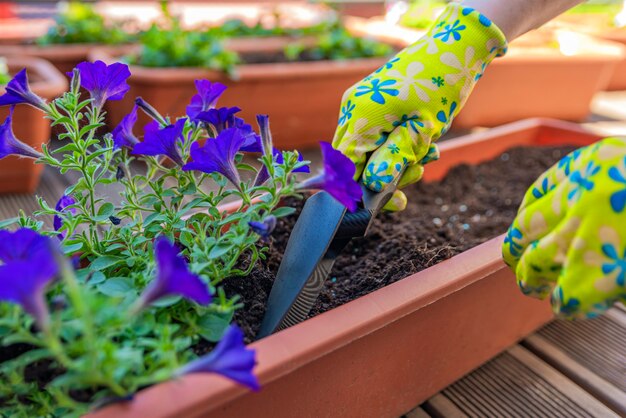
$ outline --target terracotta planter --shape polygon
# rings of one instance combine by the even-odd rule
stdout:
[[[119,46],[106,46],[95,44],[70,44],[66,45],[51,45],[47,46],[27,45],[0,45],[0,56],[11,55],[15,55],[45,59],[54,65],[60,72],[64,74],[71,71],[78,63],[88,60],[89,53],[95,48],[99,47],[109,50],[113,53],[123,54],[129,49],[129,45]]]
[[[118,418],[148,416],[152,418],[197,417],[316,417],[321,416],[398,417],[550,320],[552,316],[548,304],[523,296],[517,287],[512,274],[501,260],[501,236],[430,268],[342,306],[252,344],[258,353],[258,373],[263,389],[258,393],[252,393],[227,380],[212,376],[191,376],[149,388],[138,394],[132,402],[114,405],[92,414],[92,418]],[[598,138],[575,125],[547,120],[530,120],[441,143],[442,158],[427,169],[427,180],[439,179],[453,166],[463,162],[476,163],[493,158],[509,147],[523,145],[589,144]]]
[[[582,122],[589,115],[592,98],[597,92],[606,88],[618,65],[626,60],[625,48],[615,43],[599,40],[589,35],[566,31],[543,29],[525,35],[512,43],[506,56],[496,60],[491,64],[469,98],[460,114],[456,117],[453,128],[464,129],[482,126],[489,127],[531,117],[547,117]],[[387,24],[381,18],[369,20],[352,19],[350,28],[362,34],[370,34],[402,48],[418,40],[424,32]]]
[[[23,68],[27,69],[32,90],[38,95],[48,100],[56,98],[66,90],[67,86],[66,78],[61,74],[49,63],[41,59],[22,57],[8,57],[7,62],[11,75]],[[33,160],[10,156],[0,160],[0,193],[33,193],[38,185],[43,165],[34,164]],[[50,137],[50,122],[43,118],[42,112],[29,106],[21,105],[15,108],[12,125],[16,137],[39,151],[42,144],[47,142]],[[9,107],[0,107],[0,121],[4,122],[9,115]],[[0,87],[0,95],[5,93],[4,88]]]
[[[607,90],[611,91],[620,90],[626,90],[626,58],[623,58],[618,64],[610,80]],[[619,43],[626,46],[626,28],[621,28],[608,31],[597,32],[595,36],[605,40]]]
[[[328,141],[332,139],[336,127],[342,94],[349,87],[386,62],[384,58],[329,61],[242,65],[237,68],[237,82],[221,73],[197,68],[150,68],[131,65],[130,91],[124,100],[108,107],[111,125],[115,125],[132,109],[134,97],[141,96],[165,115],[183,116],[186,107],[195,92],[194,79],[206,79],[221,82],[228,86],[228,90],[220,99],[219,106],[237,106],[243,109],[241,117],[253,122],[256,114],[265,113],[270,115],[274,143],[277,147],[291,148],[314,145],[323,140]],[[98,49],[90,55],[91,59],[100,59],[106,62],[114,62],[117,57],[107,51]],[[137,126],[142,126],[149,121],[142,113]]]

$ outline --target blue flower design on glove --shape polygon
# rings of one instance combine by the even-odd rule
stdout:
[[[458,19],[451,25],[445,25],[444,30],[434,35],[434,38],[440,38],[443,43],[450,41],[449,40],[451,36],[455,41],[459,41],[461,38],[461,31],[466,30],[466,25],[461,24]]]
[[[371,94],[370,99],[375,102],[379,104],[385,104],[385,99],[384,95],[395,96],[399,95],[399,90],[390,87],[396,84],[396,80],[391,79],[387,79],[382,81],[376,78],[372,79],[370,85],[361,85],[357,87],[357,91],[354,97],[359,97],[365,95]]]
[[[345,106],[342,106],[341,111],[341,116],[339,120],[339,125],[342,126],[350,119],[352,118],[352,112],[356,107],[356,105],[350,100],[348,100]]]
[[[615,212],[620,213],[626,208],[626,178],[619,169],[615,167],[611,167],[608,173],[610,178],[616,182],[623,184],[623,188],[620,190],[612,194],[610,198],[611,207]],[[626,157],[623,162],[624,167],[626,167]]]
[[[544,196],[548,194],[549,191],[553,190],[556,186],[557,185],[550,185],[549,182],[548,177],[545,177],[542,182],[540,188],[536,187],[534,187],[532,191],[532,195],[537,199],[539,199]]]
[[[512,255],[517,258],[521,257],[521,251],[524,247],[522,245],[516,242],[516,240],[520,240],[523,238],[523,234],[521,230],[517,228],[510,227],[505,237],[504,241],[504,245],[509,245],[509,250]]]
[[[568,200],[578,200],[584,192],[593,190],[594,183],[591,179],[600,172],[601,168],[592,161],[589,162],[584,171],[577,170],[572,173],[570,180],[574,187],[568,194]]]
[[[612,262],[602,263],[602,272],[606,275],[616,272],[617,273],[616,282],[618,286],[624,286],[626,282],[626,248],[622,255],[619,254],[619,250],[612,244],[602,244],[602,251],[606,257],[610,259]]]
[[[558,168],[562,168],[564,170],[564,174],[568,176],[570,174],[572,165],[579,157],[581,153],[581,149],[578,149],[567,155],[560,160],[557,165]]]
[[[389,174],[385,174],[389,168],[389,164],[386,162],[382,162],[376,170],[375,163],[370,163],[367,167],[367,172],[365,178],[365,182],[368,188],[375,191],[381,191],[384,187],[386,185],[393,181],[393,175]]]

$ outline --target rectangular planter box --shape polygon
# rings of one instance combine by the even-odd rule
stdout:
[[[68,83],[65,77],[61,74],[48,62],[40,59],[29,57],[10,57],[7,60],[9,71],[12,75],[26,67],[30,85],[34,93],[47,100],[55,99],[66,90]],[[32,159],[10,156],[0,160],[0,193],[33,193],[37,187],[44,166],[35,164]],[[16,137],[37,150],[41,150],[41,145],[48,142],[50,135],[50,121],[44,118],[41,111],[30,106],[24,105],[17,105],[14,112],[12,126]],[[9,116],[9,106],[0,107],[0,124]],[[0,87],[0,95],[5,93],[4,87]]]
[[[251,344],[259,352],[257,372],[263,387],[259,393],[253,393],[225,379],[204,375],[189,376],[144,390],[132,401],[112,406],[92,414],[92,418],[149,417],[153,418],[242,417],[396,417],[408,411],[552,319],[549,304],[523,296],[517,287],[512,273],[501,260],[502,235],[428,269],[290,328]],[[475,164],[495,157],[508,148],[520,145],[546,146],[563,144],[586,145],[599,139],[576,125],[550,120],[529,120],[441,143],[441,160],[428,165],[426,180],[438,180],[452,167],[461,163]]]
[[[386,62],[387,58],[373,58],[342,61],[326,61],[265,64],[245,64],[237,67],[237,80],[230,79],[224,73],[196,68],[151,68],[139,66],[131,66],[132,77],[128,80],[131,89],[124,100],[108,107],[110,123],[115,126],[132,109],[134,97],[140,96],[151,104],[164,115],[182,116],[192,96],[196,93],[194,79],[204,79],[221,82],[229,87],[219,101],[219,106],[239,106],[242,110],[240,116],[249,121],[255,120],[255,116],[262,113],[270,115],[274,145],[280,148],[291,148],[314,145],[323,140],[328,141],[332,140],[337,123],[342,94],[346,89],[372,72]],[[104,50],[94,50],[90,58],[111,62],[116,61],[116,57]],[[142,126],[150,120],[141,113],[137,126]]]

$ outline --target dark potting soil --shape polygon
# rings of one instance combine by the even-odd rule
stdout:
[[[337,260],[331,273],[310,314],[312,317],[379,289],[463,252],[505,232],[512,221],[527,189],[544,171],[576,147],[565,146],[544,148],[523,147],[511,149],[495,159],[476,166],[462,165],[455,167],[440,182],[418,183],[405,189],[409,203],[405,211],[398,213],[386,213],[379,215],[367,237],[352,241]],[[265,311],[265,305],[288,239],[302,204],[297,202],[298,212],[293,216],[280,220],[273,235],[267,260],[259,264],[249,276],[229,279],[224,282],[228,296],[239,294],[245,307],[236,312],[235,321],[243,328],[248,341],[253,341]]]

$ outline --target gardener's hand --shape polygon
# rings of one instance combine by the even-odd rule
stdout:
[[[525,294],[541,298],[550,295],[555,313],[569,317],[592,317],[611,307],[615,301],[626,301],[626,139],[609,138],[589,147],[578,150],[567,156],[541,176],[527,192],[517,217],[508,232],[503,245],[503,255],[506,262],[515,271],[520,288]]]
[[[382,67],[346,91],[343,97],[338,125],[333,144],[357,165],[356,178],[361,177],[366,186],[375,191],[380,191],[400,176],[399,188],[417,181],[423,176],[423,164],[438,158],[438,151],[433,142],[446,132],[488,64],[497,56],[506,51],[506,40],[501,31],[488,19],[474,10],[458,4],[450,4],[424,37],[398,54]],[[396,193],[386,209],[401,210],[406,206],[406,197],[400,191]]]

